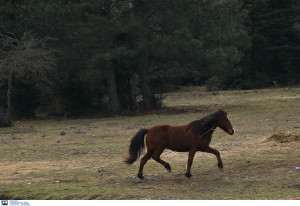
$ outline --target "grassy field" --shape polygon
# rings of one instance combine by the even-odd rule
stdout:
[[[300,142],[293,140],[282,143],[275,141],[267,141],[267,137],[278,132],[300,134],[300,88],[285,88],[239,91],[204,92],[202,87],[183,87],[178,91],[166,94],[164,100],[164,109],[143,115],[131,116],[119,116],[108,118],[18,121],[12,128],[0,128],[0,199],[300,199],[300,171],[295,170],[296,166],[300,167]],[[129,141],[139,128],[146,128],[158,124],[182,124],[200,118],[222,107],[231,115],[231,121],[236,130],[235,135],[230,136],[219,129],[214,133],[211,146],[219,150],[223,159],[224,167],[224,173],[220,172],[217,167],[217,160],[213,155],[200,152],[196,154],[192,168],[193,177],[189,179],[185,177],[184,171],[188,153],[179,153],[166,150],[162,155],[162,159],[170,163],[172,170],[171,174],[159,164],[152,160],[147,163],[144,169],[145,180],[141,181],[136,177],[139,161],[130,166],[126,166],[122,161],[128,150]]]

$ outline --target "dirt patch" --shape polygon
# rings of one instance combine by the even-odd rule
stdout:
[[[300,141],[300,132],[276,132],[278,133],[273,133],[266,138],[265,141],[267,142],[274,141],[280,143],[285,143],[297,141]]]
[[[71,161],[69,162],[63,161],[65,162],[55,161],[43,161],[25,162],[21,161],[19,162],[6,162],[0,163],[1,172],[0,177],[0,182],[3,183],[10,183],[23,182],[30,179],[30,180],[34,179],[34,174],[42,174],[46,172],[60,171],[63,167],[65,171],[68,170],[72,170],[77,168],[78,166],[77,164]],[[37,182],[39,180],[37,179],[42,179],[42,175],[38,175],[41,177],[39,178],[35,178]]]
[[[36,133],[37,131],[33,126],[30,126],[26,127],[19,127],[9,128],[5,129],[8,131],[3,131],[0,133],[5,134],[25,134]]]

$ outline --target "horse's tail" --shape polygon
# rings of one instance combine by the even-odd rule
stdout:
[[[140,129],[131,140],[130,142],[129,151],[128,157],[125,158],[124,162],[130,165],[131,164],[136,161],[138,157],[139,157],[145,146],[144,139],[145,134],[149,131],[146,129]]]

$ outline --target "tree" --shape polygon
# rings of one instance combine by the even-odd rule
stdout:
[[[46,44],[58,50],[56,54],[56,71],[52,76],[52,87],[46,89],[36,82],[40,76],[27,70],[25,77],[19,78],[15,70],[7,70],[0,85],[0,99],[6,93],[12,94],[12,89],[8,85],[14,86],[10,109],[14,107],[15,115],[23,105],[14,104],[15,100],[26,97],[37,102],[49,96],[50,103],[44,108],[52,108],[47,114],[71,115],[100,112],[117,112],[129,109],[152,109],[160,105],[160,94],[182,84],[206,84],[211,89],[248,88],[267,85],[272,80],[293,84],[299,82],[299,3],[295,0],[194,0],[101,0],[97,1],[91,0],[82,1],[74,0],[42,0],[40,1],[4,1],[0,6],[0,33],[5,34],[13,33],[16,35],[5,35],[19,43],[14,43],[1,51],[1,56],[7,60],[5,68],[14,68],[6,56],[12,56],[16,46],[20,44],[24,31],[33,30],[35,38],[42,41],[44,36],[51,36],[57,40]],[[29,90],[36,90],[39,97],[27,95]],[[12,79],[9,83],[9,71],[14,71]],[[42,49],[42,43],[34,49]]]
[[[209,89],[213,90],[233,88],[238,87],[241,80],[239,78],[243,70],[243,66],[241,64],[245,51],[250,47],[250,39],[244,24],[247,17],[247,12],[243,7],[243,1],[239,0],[222,0],[224,1],[215,0],[213,1],[205,1],[201,9],[200,16],[198,19],[199,24],[194,27],[199,29],[198,34],[203,41],[203,46],[205,49],[205,58],[203,58],[204,65],[209,71],[209,80],[206,82]]]
[[[253,1],[245,1],[245,5],[249,13],[246,24],[248,32],[251,37],[251,47],[247,52],[246,65],[244,73],[244,78],[249,82],[251,82],[250,87],[259,87],[270,86],[274,80],[281,85],[295,84],[299,83],[300,75],[299,69],[300,65],[300,61],[299,56],[300,52],[299,48],[300,38],[300,31],[299,27],[300,23],[300,5],[298,0],[255,0]]]
[[[12,114],[13,110],[11,101],[13,89],[13,86],[16,81],[20,81],[24,82],[34,77],[42,79],[46,81],[48,80],[48,75],[54,66],[55,62],[54,58],[52,54],[52,50],[46,47],[47,40],[50,38],[40,39],[36,38],[35,34],[29,31],[23,34],[23,36],[19,38],[14,35],[8,35],[0,34],[0,57],[1,55],[0,64],[0,72],[1,74],[0,81],[3,85],[3,82],[7,82],[7,117],[8,126],[12,125]]]

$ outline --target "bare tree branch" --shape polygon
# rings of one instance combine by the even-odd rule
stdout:
[[[54,50],[52,50],[46,47],[46,42],[51,38],[47,38],[41,39],[36,37],[36,35],[31,31],[27,31],[29,32],[25,32],[21,38],[17,38],[14,34],[5,35],[0,33],[0,84],[8,84],[7,98],[7,102],[8,110],[7,108],[8,118],[10,122],[12,118],[11,114],[12,110],[11,105],[11,97],[13,85],[14,80],[19,80],[24,82],[32,77],[38,78],[50,83],[48,77],[55,65],[55,59],[53,53]]]

